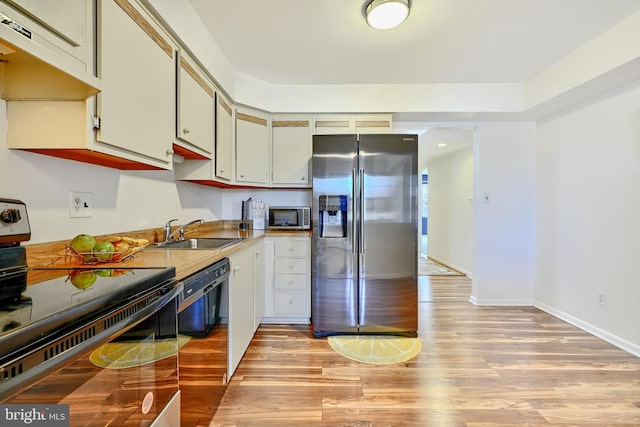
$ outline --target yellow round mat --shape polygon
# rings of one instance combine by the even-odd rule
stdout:
[[[372,364],[392,364],[404,362],[416,356],[421,350],[421,342],[419,338],[393,336],[363,335],[342,335],[338,336],[330,336],[327,340],[330,346],[338,353],[343,356],[356,361]]]
[[[103,345],[92,352],[89,358],[92,363],[98,367],[110,369],[121,369],[144,365],[150,363],[175,355],[179,349],[189,341],[191,337],[178,335],[178,339],[172,338],[149,341],[131,341],[111,342]]]

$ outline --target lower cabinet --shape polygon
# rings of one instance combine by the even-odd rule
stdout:
[[[254,332],[258,329],[263,319],[265,311],[265,260],[264,241],[260,241],[253,244],[254,266]]]
[[[265,315],[262,323],[287,323],[310,324],[310,285],[311,281],[310,260],[310,238],[305,236],[289,237],[265,237]]]
[[[252,339],[255,331],[254,316],[254,253],[253,246],[235,252],[229,256],[230,264],[228,321],[229,329],[229,361],[228,372],[229,378],[233,375]]]

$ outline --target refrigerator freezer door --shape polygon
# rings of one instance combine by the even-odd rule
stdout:
[[[314,138],[312,165],[313,175],[313,198],[312,221],[313,228],[312,247],[312,320],[314,336],[322,336],[337,332],[357,332],[358,318],[357,265],[358,256],[354,242],[355,241],[353,216],[354,200],[353,196],[354,174],[357,168],[357,143],[355,135],[337,135],[332,137]],[[335,208],[331,208],[330,214],[319,214],[327,209],[327,203],[333,200],[345,200],[346,195],[346,236],[342,236],[335,226],[338,220]],[[332,228],[324,231],[324,237],[319,229],[321,223],[330,219]]]
[[[364,333],[415,333],[417,329],[417,206],[418,194],[417,137],[413,135],[360,135],[359,148],[359,158],[361,209],[359,214],[361,221],[359,228],[361,232],[359,253],[359,332]]]

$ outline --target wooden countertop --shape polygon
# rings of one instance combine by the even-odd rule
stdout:
[[[192,250],[178,249],[172,250],[147,248],[122,262],[96,264],[95,268],[115,268],[119,269],[161,267],[173,266],[176,270],[176,278],[180,280],[243,248],[266,236],[309,236],[311,231],[279,231],[257,230],[240,231],[234,226],[225,226],[219,222],[215,222],[193,227],[185,233],[185,238],[232,238],[241,237],[245,239],[241,242],[222,249],[204,249]],[[91,267],[91,265],[82,264],[78,259],[67,254],[66,245],[69,241],[61,241],[42,244],[25,245],[28,266],[34,268],[58,268],[65,269]],[[163,234],[156,229],[133,232],[124,232],[119,234],[132,237],[143,237],[148,239],[152,242],[158,242],[158,236]],[[37,275],[30,275],[29,282],[34,283],[39,281]],[[100,240],[100,236],[96,236],[96,240]]]

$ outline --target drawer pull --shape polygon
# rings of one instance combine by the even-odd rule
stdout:
[[[293,304],[294,301],[293,298],[290,298],[288,301],[289,304]]]
[[[289,265],[289,269],[291,270],[295,267],[293,265]]]
[[[289,280],[289,284],[291,285],[295,282],[293,280]]]
[[[289,247],[289,251],[291,252],[295,249],[293,247]]]
[[[234,271],[239,271],[240,269],[240,267],[239,266],[235,266],[234,269]]]

